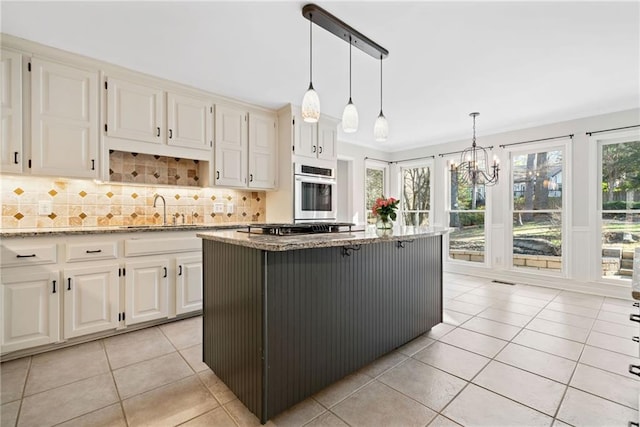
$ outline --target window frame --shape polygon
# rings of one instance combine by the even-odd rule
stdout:
[[[491,268],[492,251],[491,250],[491,234],[492,186],[485,186],[485,210],[478,209],[474,210],[456,210],[456,212],[472,212],[481,211],[484,215],[484,262],[469,261],[458,259],[450,258],[450,239],[451,233],[446,233],[443,243],[443,250],[446,251],[445,262],[455,265],[470,267]],[[455,154],[441,156],[441,162],[443,166],[443,170],[445,177],[443,181],[445,185],[444,193],[445,191],[444,222],[449,228],[450,214],[454,212],[451,208],[451,164],[460,164],[460,153]]]
[[[370,159],[365,159],[364,163],[363,178],[363,183],[364,193],[363,197],[364,211],[364,220],[366,224],[372,223],[369,216],[372,206],[367,206],[367,194],[368,190],[367,185],[367,169],[378,170],[383,171],[383,195],[388,198],[390,185],[389,181],[390,173],[389,175],[390,167],[388,162]]]
[[[407,226],[404,222],[404,213],[407,212],[416,212],[414,213],[426,212],[429,226],[433,226],[434,211],[433,207],[434,197],[434,189],[433,185],[434,181],[434,159],[425,159],[420,161],[404,162],[398,165],[398,171],[397,175],[398,179],[398,189],[399,208],[397,214],[400,219],[399,219],[398,223],[403,226]],[[418,210],[404,211],[402,208],[404,204],[404,190],[403,170],[406,169],[420,168],[425,167],[429,169],[429,210]]]
[[[505,205],[504,215],[505,221],[505,268],[509,271],[520,274],[529,274],[543,276],[569,278],[571,254],[571,229],[570,222],[572,218],[571,211],[572,189],[571,181],[572,177],[571,162],[572,157],[571,148],[572,138],[558,138],[557,140],[546,142],[532,143],[521,146],[504,147],[507,154],[507,166],[505,171],[508,175],[508,201]],[[512,165],[514,155],[554,151],[562,150],[563,159],[562,164],[562,196],[561,219],[561,245],[562,250],[560,271],[532,269],[515,266],[513,262],[513,234],[514,196],[513,191],[514,183]],[[549,213],[558,211],[554,209],[534,210],[539,213]]]
[[[593,238],[593,246],[594,250],[592,255],[593,263],[596,267],[591,269],[590,276],[595,282],[602,283],[609,285],[615,285],[627,287],[631,284],[631,278],[610,278],[603,276],[602,263],[602,215],[604,211],[602,208],[602,147],[605,145],[610,145],[640,140],[640,129],[617,131],[595,135],[591,135],[589,139],[592,150],[592,157],[593,161],[591,170],[595,171],[592,183],[592,187],[596,192],[595,197],[591,195],[595,202],[590,204],[590,218],[596,218],[595,232]],[[639,215],[640,210],[636,210]]]

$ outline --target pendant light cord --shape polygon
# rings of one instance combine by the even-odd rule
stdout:
[[[349,54],[349,101],[351,101],[352,89],[352,39],[350,34],[349,39],[349,47],[350,45]]]
[[[382,93],[383,87],[382,79],[383,81],[382,72],[382,55],[380,58],[380,98],[381,100],[380,105],[381,107],[380,112],[382,115],[383,96],[383,91]]]
[[[312,60],[313,62],[312,48],[313,44],[312,43],[312,16],[314,15],[310,14],[309,16],[310,28],[310,39],[309,37],[310,43],[310,83],[312,83]]]

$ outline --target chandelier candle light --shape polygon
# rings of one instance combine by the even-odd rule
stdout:
[[[473,119],[473,133],[472,146],[464,150],[461,155],[461,161],[459,165],[451,163],[451,173],[457,173],[459,181],[472,185],[474,190],[478,186],[491,186],[497,184],[500,170],[498,160],[495,156],[491,167],[489,167],[488,157],[486,149],[476,144],[476,117],[481,113],[473,112],[469,114]]]

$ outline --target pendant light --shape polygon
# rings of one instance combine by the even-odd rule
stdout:
[[[385,142],[388,136],[389,128],[387,120],[384,115],[382,109],[382,61],[383,57],[381,55],[380,60],[380,112],[375,122],[374,129],[374,137],[375,141],[380,142]]]
[[[358,113],[356,108],[352,101],[351,93],[352,85],[352,39],[350,34],[349,37],[349,99],[347,104],[344,109],[342,117],[342,127],[344,132],[349,133],[353,133],[357,131],[359,118],[358,117]]]
[[[303,98],[301,110],[302,117],[305,122],[314,123],[318,121],[320,114],[320,101],[317,92],[314,90],[312,82],[312,45],[313,47],[312,38],[312,15],[309,16],[310,28],[310,82],[309,87]]]

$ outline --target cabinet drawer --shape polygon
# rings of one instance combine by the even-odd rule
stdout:
[[[153,239],[130,239],[124,241],[124,254],[128,257],[168,253],[187,252],[191,252],[201,250],[202,246],[202,242],[200,238],[194,237],[185,237],[181,238]]]
[[[30,245],[8,244],[3,244],[1,248],[1,263],[2,267],[24,266],[44,264],[53,264],[57,262],[57,244]]]
[[[117,258],[117,242],[112,242],[86,243],[67,244],[66,261],[71,262],[94,260],[113,259]]]

